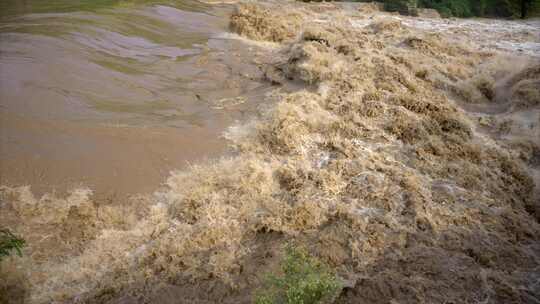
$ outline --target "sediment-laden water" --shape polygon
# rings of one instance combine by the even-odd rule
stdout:
[[[91,187],[98,195],[115,197],[154,191],[172,169],[184,168],[188,164],[223,153],[226,143],[219,137],[225,128],[250,113],[270,86],[261,82],[261,72],[252,62],[248,47],[237,40],[227,39],[229,7],[207,5],[193,1],[129,1],[8,1],[2,3],[2,15],[0,23],[0,74],[1,126],[0,147],[2,158],[0,165],[0,180],[3,185],[29,185],[39,193],[68,190],[80,186]]]
[[[271,1],[239,4],[230,17],[231,8],[184,2],[136,3],[126,2],[73,9],[68,5],[57,5],[52,14],[38,4],[30,15],[27,8],[13,6],[2,20],[0,63],[2,70],[2,140],[7,137],[1,170],[12,185],[0,187],[0,223],[28,241],[22,257],[11,256],[0,263],[0,301],[30,303],[251,303],[268,272],[277,273],[284,245],[290,243],[305,248],[335,271],[343,286],[334,303],[539,303],[540,235],[540,58],[536,45],[540,42],[538,21],[467,20],[405,17],[379,12],[377,5],[352,3],[310,3]],[[95,167],[95,179],[117,189],[125,180],[127,193],[147,188],[145,178],[137,179],[135,172],[180,166],[183,161],[221,153],[220,133],[230,148],[222,157],[170,173],[158,191],[124,200],[98,198],[86,187],[75,188],[66,194],[49,192],[43,196],[16,184],[22,181],[9,167],[18,168],[17,158],[39,164],[32,155],[49,155],[50,172],[74,172],[75,181]],[[153,161],[156,155],[180,154],[173,162]],[[57,173],[41,178],[54,187]],[[157,186],[160,174],[150,175],[147,183]],[[107,189],[89,179],[89,188]],[[84,156],[95,162],[82,169]],[[120,178],[110,172],[124,172],[128,177]],[[125,171],[113,170],[124,161]],[[66,30],[52,31],[54,25]]]

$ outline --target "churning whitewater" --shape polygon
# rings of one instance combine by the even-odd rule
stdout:
[[[205,161],[169,175],[163,187],[151,195],[141,195],[122,203],[96,203],[90,190],[78,189],[65,196],[50,194],[35,196],[29,187],[3,187],[1,191],[0,221],[28,240],[24,255],[2,261],[0,289],[5,299],[29,303],[250,303],[265,274],[276,269],[283,246],[290,241],[306,248],[336,271],[344,287],[334,303],[537,303],[540,298],[540,58],[540,29],[538,21],[461,20],[398,16],[380,12],[376,6],[345,3],[250,2],[237,4],[230,18],[230,27],[241,43],[258,49],[247,56],[259,68],[263,81],[276,89],[260,97],[258,112],[224,130],[231,152],[215,161]],[[486,31],[494,38],[474,39]]]

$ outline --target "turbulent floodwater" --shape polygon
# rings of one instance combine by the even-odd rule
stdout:
[[[0,185],[31,185],[36,192],[64,191],[82,184],[107,197],[153,191],[172,169],[183,168],[187,163],[221,154],[226,144],[219,136],[224,128],[252,111],[262,94],[266,93],[268,86],[261,83],[259,70],[245,58],[250,49],[239,41],[226,38],[230,7],[205,5],[194,1],[144,1],[126,2],[110,1],[3,1],[1,5],[0,38],[0,149],[2,157],[0,164]]]
[[[0,3],[0,153],[0,184],[15,186],[30,185],[38,194],[66,190],[84,185],[107,197],[153,191],[172,169],[185,167],[188,163],[223,154],[226,143],[220,137],[223,130],[237,120],[250,115],[269,88],[261,79],[261,72],[250,60],[254,49],[227,35],[230,6],[208,5],[193,1],[12,1]],[[493,20],[446,20],[423,18],[412,19],[392,16],[405,25],[429,31],[451,33],[462,40],[473,41],[486,50],[494,48],[536,56],[540,53],[539,20],[520,22]],[[352,18],[350,22],[355,27],[367,26],[373,20]]]
[[[57,2],[53,9],[40,2],[3,6],[0,61],[2,70],[2,184],[29,183],[35,188],[0,186],[0,223],[27,241],[22,257],[12,255],[0,261],[0,303],[252,303],[269,272],[277,273],[286,243],[303,247],[334,270],[343,285],[335,304],[411,303],[540,303],[540,62],[538,21],[469,20],[407,17],[381,12],[375,3],[307,3],[268,0],[238,4],[233,13],[227,5],[210,6],[187,2],[134,3],[118,2]],[[112,195],[103,200],[82,186],[66,193],[37,193],[79,182],[104,194],[109,188],[127,194],[156,187],[163,172],[190,160],[223,152],[222,131],[230,148],[227,156],[171,173],[159,190],[123,201]]]

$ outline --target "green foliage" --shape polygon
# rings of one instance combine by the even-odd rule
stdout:
[[[488,6],[486,10],[486,14],[495,16],[508,17],[520,17],[521,13],[521,1],[517,0],[492,0],[488,2]]]
[[[471,4],[472,14],[475,16],[485,16],[485,14],[486,14],[489,2],[489,0],[479,0],[475,1],[472,1]]]
[[[530,17],[540,17],[540,0],[533,0],[530,5],[529,8],[530,8],[529,13],[528,11]]]
[[[20,238],[15,235],[10,231],[6,229],[2,229],[0,232],[0,261],[5,257],[9,256],[13,250],[20,256],[22,256],[22,249],[25,245],[25,241],[21,238]]]
[[[484,17],[493,17],[516,18],[521,17],[523,13],[527,16],[536,16],[540,15],[540,0],[378,0],[384,3],[385,10],[390,11],[396,11],[408,15],[415,15],[417,8],[431,8],[435,9],[444,17],[471,17],[475,16]],[[370,2],[370,0],[355,0],[362,2]]]
[[[476,3],[478,2],[482,2],[482,0],[477,1],[477,0],[472,1],[470,0],[421,0],[421,6],[424,7],[436,9],[444,17],[456,16],[459,17],[471,17],[473,14],[472,2]]]
[[[285,256],[281,264],[282,276],[271,275],[267,278],[264,291],[257,296],[255,302],[257,304],[308,304],[323,303],[331,301],[342,288],[341,284],[332,271],[325,265],[315,258],[310,256],[305,250],[288,245],[285,249]]]

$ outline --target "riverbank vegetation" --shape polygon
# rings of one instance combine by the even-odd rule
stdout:
[[[313,257],[303,248],[297,248],[290,244],[285,247],[285,255],[281,263],[281,269],[282,275],[278,276],[274,274],[269,274],[264,288],[255,300],[255,304],[277,304],[281,303],[292,304],[309,304],[326,303],[333,300],[338,294],[341,289],[341,284],[330,268],[319,260]]]
[[[15,251],[19,256],[22,256],[22,249],[25,245],[25,241],[21,238],[17,236],[7,229],[0,229],[0,261],[5,258],[9,256]]]
[[[514,18],[522,18],[540,15],[540,0],[382,0],[385,10],[392,11],[397,11],[401,13],[415,15],[420,8],[428,8],[435,9],[444,17],[491,17]],[[363,2],[372,2],[370,1],[360,1]]]

